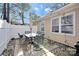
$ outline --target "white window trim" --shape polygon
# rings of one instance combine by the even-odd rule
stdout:
[[[40,23],[40,30],[41,32],[45,32],[41,30],[42,27],[44,27],[44,21],[43,19]],[[42,26],[42,24],[43,24],[43,25]]]
[[[52,22],[53,20],[58,18],[59,19],[60,19],[59,16],[58,17],[54,17],[53,19],[51,19],[51,23],[50,24],[51,24],[51,31],[52,33],[58,34],[59,32],[52,32]],[[59,21],[60,21],[60,20]]]
[[[66,16],[72,14],[73,14],[73,34],[63,33],[61,33],[61,18],[63,15],[55,17],[52,19],[51,20],[51,31],[53,34],[64,35],[75,36],[75,24],[76,20],[75,16],[75,12],[74,11],[69,13],[68,13],[63,16]],[[52,21],[57,18],[58,18],[59,18],[59,32],[52,32]]]

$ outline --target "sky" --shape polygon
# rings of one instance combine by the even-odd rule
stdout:
[[[56,4],[52,3],[31,3],[31,11],[33,12],[39,16],[44,16],[48,14],[50,10],[51,12],[55,7],[60,8],[63,6],[61,3],[54,3]],[[51,11],[51,9],[52,9],[52,10]]]
[[[49,12],[50,8],[46,8],[46,3],[32,3],[30,4],[31,6],[31,11],[38,15],[39,16],[43,16],[47,14]],[[25,12],[25,14],[24,14],[26,18],[25,17],[25,22],[28,23],[30,23],[29,16],[29,12]]]
[[[32,9],[37,15],[42,16],[46,15],[50,9],[51,8],[46,8],[46,3],[33,3],[31,4],[32,8]]]

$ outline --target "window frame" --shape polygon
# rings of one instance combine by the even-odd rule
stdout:
[[[52,32],[53,34],[59,34],[59,35],[70,35],[70,36],[75,36],[75,22],[76,22],[75,13],[74,11],[72,12],[67,13],[65,15],[60,15],[60,16],[55,17],[53,19],[51,19],[51,25],[52,25],[52,22],[54,19],[59,18],[59,32]],[[73,19],[72,20],[73,20],[73,33],[72,34],[69,34],[69,33],[62,33],[61,28],[62,25],[61,25],[61,17],[63,17],[63,16],[73,15]],[[51,28],[51,31],[52,31],[52,28]],[[51,26],[52,27],[52,26]]]
[[[43,28],[44,30],[44,20],[41,20],[40,25],[40,31],[43,32],[45,31],[41,29]]]
[[[60,20],[59,19],[61,18],[58,17],[53,17],[55,18],[51,19],[51,24],[52,24],[52,21],[56,19],[58,19],[58,23]],[[52,33],[58,34],[60,31],[59,29],[59,32],[53,32],[52,29],[53,25],[52,25],[51,25],[51,29]],[[59,25],[59,27],[60,27],[60,26]]]

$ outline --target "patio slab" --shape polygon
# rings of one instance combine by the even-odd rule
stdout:
[[[4,51],[1,56],[46,56],[46,54],[44,50],[41,49],[41,50],[36,51],[36,50],[33,50],[36,49],[33,45],[30,46],[30,44],[28,44],[28,47],[27,44],[23,42],[25,42],[24,40],[21,39],[15,39],[15,40],[9,42],[7,48]],[[9,49],[12,49],[12,51],[8,51]],[[10,46],[14,46],[14,48]],[[12,51],[14,52],[12,53]],[[14,43],[13,42],[14,42]],[[13,44],[12,43],[13,43]],[[13,54],[13,55],[12,55]]]
[[[74,56],[76,50],[70,47],[67,47],[67,46],[58,43],[60,43],[54,42],[54,43],[50,43],[50,42],[48,42],[48,40],[45,39],[43,43],[43,44],[37,44],[37,42],[34,41],[34,43],[36,43],[36,46],[32,44],[31,45],[29,44],[27,45],[26,41],[25,41],[25,39],[16,39],[9,42],[8,46],[7,46],[7,49],[4,50],[4,52],[2,53],[3,56]],[[38,41],[39,43],[40,41]],[[37,46],[37,47],[36,46]],[[39,47],[38,46],[39,46]]]

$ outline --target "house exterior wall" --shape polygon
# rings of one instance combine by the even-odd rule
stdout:
[[[37,26],[35,25],[36,26],[32,26],[32,31],[33,33],[37,33]]]
[[[37,32],[41,31],[40,30],[40,22],[38,20],[35,25],[36,27],[37,25]]]
[[[45,18],[45,23],[44,30],[45,28],[44,34],[45,32],[45,38],[48,38],[55,41],[68,45],[74,47],[74,45],[78,40],[79,42],[79,4],[71,4],[70,6],[66,6],[63,8],[52,13],[52,15],[47,15]],[[71,13],[69,12],[75,12],[75,35],[66,35],[58,33],[54,33],[53,34],[52,29],[51,18],[52,20],[55,16],[56,17],[67,14],[67,13]]]
[[[35,31],[38,32],[42,32],[41,29],[42,26],[44,26],[40,24],[42,24],[42,21],[40,21],[37,19],[39,21],[34,21],[34,24],[32,25],[32,29],[35,25],[36,29]]]

